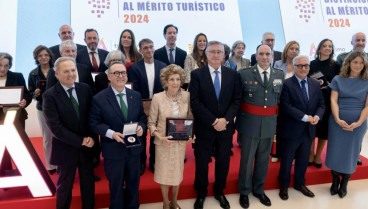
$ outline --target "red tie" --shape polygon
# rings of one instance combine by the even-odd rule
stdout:
[[[94,69],[94,72],[98,72],[98,65],[96,59],[94,55],[95,52],[90,52],[92,57],[92,65]]]

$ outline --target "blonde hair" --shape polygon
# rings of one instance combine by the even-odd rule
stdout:
[[[181,84],[183,84],[185,80],[184,70],[179,66],[174,64],[171,64],[161,70],[160,79],[162,86],[164,90],[167,90],[168,88],[166,84],[168,80],[171,75],[178,74],[180,77]]]
[[[366,54],[362,52],[358,51],[354,51],[350,53],[345,59],[341,69],[340,76],[347,78],[350,77],[351,70],[350,65],[351,61],[358,57],[360,57],[363,59],[364,65],[364,66],[359,76],[359,78],[363,79],[364,80],[368,79],[367,77],[367,73],[368,63]]]

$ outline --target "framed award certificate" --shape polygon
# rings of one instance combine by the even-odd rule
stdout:
[[[0,104],[4,106],[19,106],[18,102],[19,103],[23,98],[23,94],[24,88],[23,86],[12,86],[10,87],[0,87]]]
[[[167,118],[166,121],[166,136],[172,136],[173,138],[169,140],[188,140],[189,138],[194,136],[193,132],[193,128],[194,120],[189,118]]]

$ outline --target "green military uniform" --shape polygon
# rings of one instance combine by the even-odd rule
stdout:
[[[241,149],[241,159],[239,171],[239,192],[243,195],[248,195],[252,190],[252,178],[254,187],[253,192],[256,194],[263,194],[264,192],[263,187],[268,169],[268,165],[272,142],[276,127],[277,115],[273,114],[269,116],[264,116],[245,112],[242,107],[237,117],[237,129],[240,134],[240,141],[242,145]],[[270,67],[270,75],[268,75],[268,84],[266,87],[263,82],[259,71],[257,65],[250,68],[240,70],[239,73],[242,85],[242,103],[258,106],[255,111],[264,112],[262,108],[265,110],[270,107],[274,107],[278,104],[284,79],[284,74],[282,70]],[[254,173],[253,170],[253,162],[255,159],[254,168]]]

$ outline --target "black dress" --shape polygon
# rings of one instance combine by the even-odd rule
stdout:
[[[310,62],[310,71],[308,76],[312,75],[315,73],[320,72],[325,76],[326,80],[330,83],[334,77],[340,73],[340,66],[336,61],[330,62],[330,60],[329,59],[322,61],[318,60],[320,59],[316,59]],[[325,112],[322,119],[320,123],[317,124],[316,137],[320,138],[321,139],[327,139],[328,137],[328,124],[329,116],[331,112],[330,99],[331,91],[330,87],[325,89],[321,89],[325,102]]]

